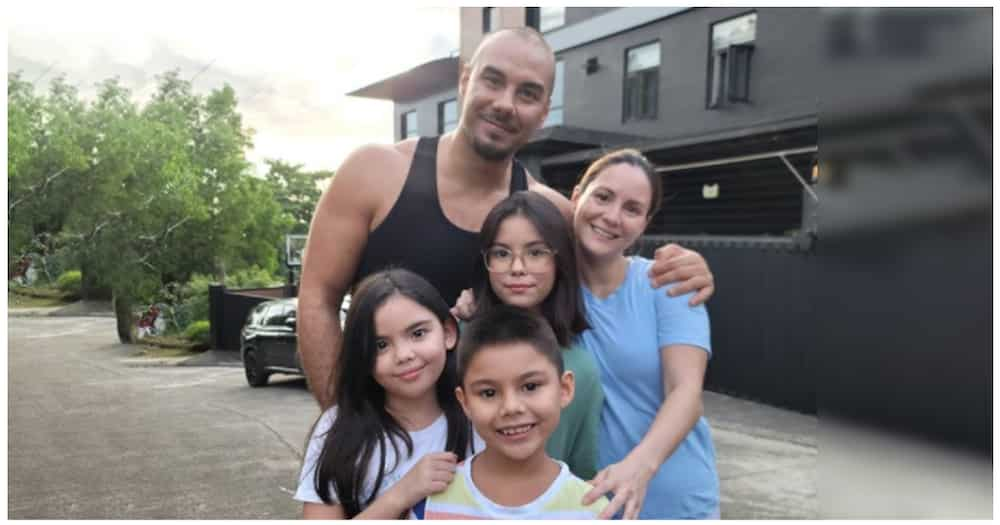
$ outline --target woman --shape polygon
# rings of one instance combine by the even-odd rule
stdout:
[[[705,306],[689,307],[688,296],[673,297],[651,287],[647,274],[652,261],[638,256],[628,257],[625,251],[637,241],[662,203],[662,181],[649,162],[636,150],[621,150],[604,155],[588,168],[573,193],[576,251],[587,318],[591,328],[581,334],[580,341],[597,361],[605,394],[599,434],[598,474],[594,479],[595,488],[583,500],[584,505],[609,492],[615,494],[604,517],[623,511],[623,517],[648,519],[719,518],[719,485],[709,427],[702,415],[702,390],[704,374],[711,354],[709,323]]]

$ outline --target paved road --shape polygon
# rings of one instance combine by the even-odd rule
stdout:
[[[116,343],[112,318],[9,318],[8,513],[14,519],[204,518],[257,519],[298,517],[300,506],[289,497],[295,487],[301,452],[309,424],[317,416],[302,380],[276,380],[274,386],[263,390],[247,388],[240,369],[216,367],[129,367],[120,362],[136,349]]]
[[[9,318],[8,511],[10,518],[89,519],[130,518],[270,519],[299,517],[300,506],[289,497],[295,486],[303,444],[317,411],[301,379],[274,377],[269,387],[255,390],[246,386],[241,369],[221,367],[138,367],[129,358],[136,348],[117,344],[112,318]],[[712,426],[722,490],[722,518],[813,518],[817,516],[816,478],[817,444],[815,418],[717,394],[705,393],[706,415]]]

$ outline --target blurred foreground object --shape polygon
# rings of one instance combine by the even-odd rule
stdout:
[[[822,9],[825,50],[820,69],[824,77],[819,134],[820,156],[816,187],[819,202],[816,253],[828,276],[815,300],[817,315],[824,320],[815,339],[820,360],[818,402],[821,429],[819,483],[821,517],[918,518],[990,518],[992,514],[992,223],[992,9],[887,8]]]

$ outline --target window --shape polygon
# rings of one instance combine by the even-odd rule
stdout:
[[[562,60],[558,60],[555,65],[555,74],[550,103],[550,110],[543,127],[562,124],[563,120],[564,87],[565,83],[565,65]]]
[[[415,110],[411,110],[401,115],[401,138],[404,139],[417,136],[418,135],[417,126],[417,115]]]
[[[497,7],[485,7],[483,10],[483,33],[489,33],[499,28],[499,13]]]
[[[264,303],[257,306],[253,309],[249,315],[248,324],[257,325],[262,325],[265,318],[265,313],[268,307],[267,303]]]
[[[541,32],[545,32],[565,25],[565,7],[528,7],[526,10],[526,26],[534,28]]]
[[[718,108],[726,102],[749,102],[749,87],[750,63],[756,31],[756,12],[713,24],[711,30],[711,50],[709,62],[709,82],[707,107]]]
[[[539,7],[539,21],[538,30],[541,32],[545,32],[565,25],[565,7]]]
[[[626,64],[623,120],[655,119],[657,113],[658,81],[660,61],[660,42],[648,44],[626,50]]]
[[[453,130],[457,127],[458,119],[457,99],[451,99],[438,104],[438,133],[441,134],[449,132]]]
[[[276,304],[278,305],[272,305],[268,311],[265,323],[264,324],[268,326],[279,326],[283,325],[292,309],[289,305]]]
[[[525,26],[533,28],[537,30],[539,29],[539,12],[540,8],[536,7],[527,7],[525,15]]]

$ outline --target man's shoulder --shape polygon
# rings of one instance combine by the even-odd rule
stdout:
[[[370,206],[374,209],[381,208],[387,198],[396,196],[391,190],[402,188],[416,149],[416,139],[410,139],[394,144],[366,144],[352,151],[339,166],[330,186],[334,193],[340,194],[353,205]]]
[[[529,176],[527,187],[528,191],[537,192],[549,200],[565,215],[568,217],[572,214],[572,205],[569,199],[560,192]]]
[[[395,167],[401,165],[408,166],[412,159],[416,150],[417,139],[409,139],[393,144],[365,144],[352,151],[342,163],[338,172],[345,170],[354,171],[367,171],[374,166],[385,167]]]

